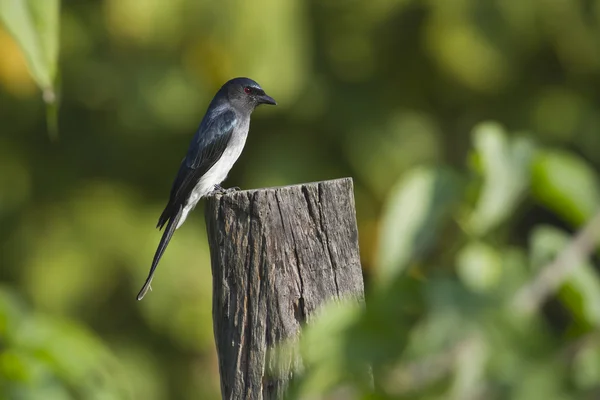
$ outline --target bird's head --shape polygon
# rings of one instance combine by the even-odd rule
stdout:
[[[258,83],[248,78],[236,78],[225,83],[222,87],[232,105],[251,112],[259,105],[263,104],[276,105],[277,103],[272,97],[268,96]]]

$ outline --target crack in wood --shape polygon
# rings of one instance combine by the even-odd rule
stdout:
[[[302,319],[296,321],[300,324],[305,321],[306,311],[304,308],[304,284],[302,275],[300,258],[299,258],[297,245],[296,240],[293,230],[288,224],[290,236],[291,234],[293,252],[295,259],[295,267],[299,282],[299,291],[300,297],[297,299],[298,303],[294,303],[294,306],[300,307]],[[275,197],[281,220],[284,230],[286,225],[281,208],[280,197],[276,192]],[[294,315],[296,316],[296,312]]]
[[[253,222],[255,217],[254,213],[255,209],[255,195],[248,193],[249,208],[248,229],[248,236],[245,268],[247,271],[246,292],[245,302],[244,303],[246,328],[243,332],[252,332],[252,325],[253,309],[247,307],[248,303],[251,302],[251,296],[253,268],[255,267],[253,260],[255,250],[255,235],[253,235]],[[249,376],[251,337],[247,333],[243,338],[246,362],[243,371],[245,389],[244,392],[247,399],[252,390]]]
[[[329,258],[333,274],[333,278],[336,289],[336,295],[339,300],[340,297],[340,293],[338,281],[337,276],[337,268],[330,246],[327,231],[323,225],[324,218],[323,214],[322,197],[322,188],[321,184],[318,184],[318,200],[320,215],[320,229],[323,233],[325,240],[324,245],[327,251]]]

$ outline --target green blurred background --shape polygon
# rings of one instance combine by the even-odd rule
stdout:
[[[294,384],[296,397],[311,392],[316,398],[499,399],[600,399],[600,281],[594,260],[581,263],[529,311],[513,302],[515,294],[564,247],[570,236],[596,212],[600,197],[600,0],[256,0],[252,1],[162,0],[0,0],[0,249],[0,399],[219,399],[219,377],[212,333],[210,262],[201,204],[175,236],[161,264],[151,292],[142,302],[135,301],[161,234],[154,227],[167,198],[174,175],[210,99],[223,82],[235,76],[250,76],[278,101],[278,106],[256,110],[247,147],[224,185],[249,189],[350,176],[354,178],[361,251],[369,308],[334,310],[303,339],[306,365],[315,367]],[[377,383],[373,394],[358,371],[364,362],[372,364]],[[53,130],[54,105],[45,106],[58,94],[58,130]]]

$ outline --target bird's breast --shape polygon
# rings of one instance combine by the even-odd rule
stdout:
[[[191,194],[188,204],[195,206],[199,199],[214,190],[214,186],[224,181],[233,166],[238,159],[244,147],[248,135],[249,125],[249,120],[248,120],[235,129],[229,142],[223,154],[219,159],[200,179]]]

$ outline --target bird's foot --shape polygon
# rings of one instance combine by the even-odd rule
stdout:
[[[214,185],[214,193],[225,194],[233,192],[239,191],[242,190],[238,187],[236,187],[228,188],[226,189],[217,184],[218,185]]]

